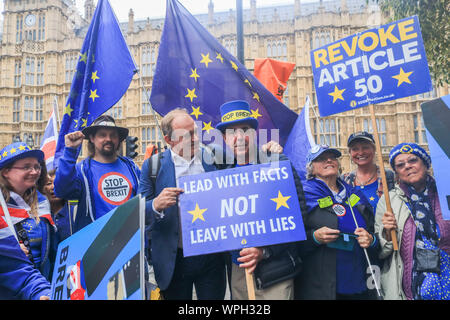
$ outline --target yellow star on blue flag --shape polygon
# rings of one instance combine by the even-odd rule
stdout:
[[[278,209],[282,207],[287,207],[285,208],[289,209],[289,207],[287,203],[287,199],[288,200],[292,197],[290,196],[283,196],[281,192],[282,191],[278,191],[278,196],[275,198],[271,198],[270,200],[274,201],[276,204],[276,211],[278,211]]]
[[[195,209],[187,212],[193,216],[192,223],[199,219],[203,221],[205,221],[205,219],[203,215],[204,212],[208,210],[206,209],[200,209],[198,204],[196,204]]]
[[[408,72],[404,72],[403,68],[400,68],[400,73],[391,77],[397,80],[398,80],[397,87],[399,87],[403,82],[411,84],[409,77],[413,72],[413,71]]]

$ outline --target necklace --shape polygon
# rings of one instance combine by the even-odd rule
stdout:
[[[377,172],[377,169],[370,178],[365,182],[364,183],[358,179],[357,174],[355,174],[355,178],[357,183],[358,183],[361,188],[361,189],[365,189],[363,188],[376,176]]]

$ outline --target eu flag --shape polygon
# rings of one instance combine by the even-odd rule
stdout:
[[[195,119],[202,122],[202,130],[209,132],[220,120],[220,106],[227,101],[238,100],[246,100],[250,105],[253,117],[259,121],[259,129],[279,129],[280,144],[284,144],[296,120],[298,115],[284,105],[274,96],[192,16],[177,0],[167,0],[166,16],[159,51],[150,100],[153,108],[161,115],[165,115],[171,110],[177,107],[183,107],[189,110]]]
[[[119,101],[128,88],[133,76],[137,69],[121,31],[116,17],[110,5],[108,0],[99,0],[86,36],[79,57],[76,73],[73,79],[69,96],[65,107],[55,156],[55,160],[61,156],[64,146],[64,136],[68,133],[80,130],[88,126],[98,117]]]

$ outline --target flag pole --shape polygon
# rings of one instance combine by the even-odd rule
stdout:
[[[380,287],[378,284],[374,271],[372,267],[372,263],[371,262],[366,248],[362,248],[364,252],[370,273],[374,282],[375,288],[377,292],[378,299],[382,300],[383,298],[382,294],[381,293]],[[358,222],[357,222],[350,199],[349,198],[347,202],[350,208],[354,222],[356,226],[356,228],[359,228]]]
[[[148,103],[149,103],[152,114],[153,117],[155,122],[158,129],[158,134],[160,139],[163,144],[165,149],[167,149],[167,145],[163,137],[163,133],[158,120],[155,112],[151,104],[150,99],[148,95],[147,91],[144,86],[141,74],[140,73],[140,69],[137,69],[137,72],[139,79],[141,87],[144,93]]]
[[[374,109],[374,104],[369,105],[371,116],[372,126],[374,134],[375,143],[378,160],[380,168],[380,172],[382,181],[383,189],[383,193],[385,197],[386,205],[386,209],[388,212],[392,212],[392,210],[389,193],[387,182],[382,155],[377,126]],[[398,246],[397,235],[396,230],[391,230],[391,238],[394,250],[398,252]]]
[[[311,108],[313,111],[315,116],[318,123],[320,133],[319,131],[319,142],[320,142],[320,135],[324,134],[325,133],[323,128],[323,124],[320,122],[320,118],[317,113],[314,107],[315,106],[311,106]],[[316,143],[316,144],[320,144],[320,143]]]
[[[254,277],[252,273],[251,275],[248,270],[248,268],[245,268],[246,282],[247,286],[248,298],[250,300],[256,300],[255,295],[254,281]]]

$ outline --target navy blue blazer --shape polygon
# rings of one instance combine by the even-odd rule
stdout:
[[[161,156],[161,166],[156,181],[156,185],[154,186],[150,177],[150,159],[145,160],[142,167],[139,186],[139,193],[146,197],[146,213],[145,215],[146,225],[152,225],[151,239],[152,259],[156,282],[161,290],[166,290],[171,281],[174,271],[179,239],[180,236],[178,227],[179,223],[178,209],[178,205],[171,206],[163,211],[163,218],[152,209],[153,199],[159,195],[165,187],[176,187],[176,182],[175,169],[170,150],[166,150]],[[207,164],[202,156],[202,162],[205,172],[213,171],[217,168],[211,164]],[[205,154],[204,149],[201,154]]]

